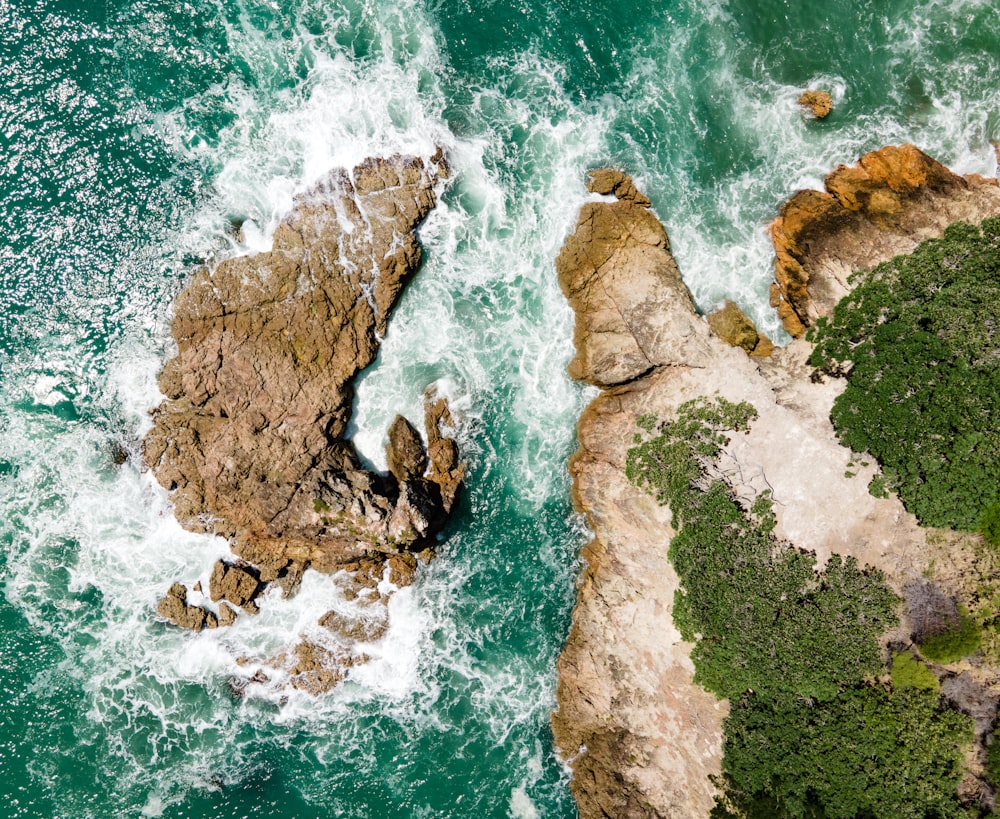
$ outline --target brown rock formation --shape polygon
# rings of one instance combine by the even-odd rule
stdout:
[[[924,239],[940,237],[946,227],[958,221],[977,223],[1000,212],[1000,191],[995,180],[972,175],[960,177],[912,145],[886,147],[863,156],[856,166],[840,166],[825,178],[826,192],[807,190],[795,194],[782,208],[780,215],[770,226],[776,254],[775,283],[772,287],[772,301],[788,333],[799,337],[819,316],[826,315],[849,290],[848,277],[853,272],[911,251]]]
[[[337,171],[296,201],[294,209],[277,228],[271,252],[224,261],[212,270],[201,270],[178,298],[172,328],[179,354],[164,367],[159,384],[168,399],[155,411],[154,426],[144,442],[144,458],[172,496],[178,518],[187,528],[226,535],[241,561],[215,563],[207,587],[219,614],[187,603],[187,587],[175,583],[157,609],[162,617],[193,630],[234,623],[238,610],[256,613],[256,599],[268,584],[277,584],[287,596],[295,592],[306,568],[355,572],[353,597],[385,602],[375,588],[385,572],[397,587],[411,581],[418,564],[411,551],[428,559],[433,537],[446,520],[464,475],[455,442],[441,431],[452,422],[445,399],[429,393],[424,411],[429,453],[413,425],[398,416],[390,431],[388,475],[364,470],[351,442],[343,438],[351,412],[354,376],[374,360],[394,303],[421,260],[415,230],[435,204],[434,185],[448,173],[444,160],[398,157],[368,160],[350,171]],[[287,672],[292,685],[317,693],[340,682],[351,665],[365,660],[332,636],[376,639],[385,629],[370,618],[353,625],[325,616],[332,644],[302,640],[270,662]],[[235,684],[239,689],[280,679],[262,670]]]
[[[568,238],[555,262],[560,284],[576,315],[574,338],[577,353],[570,365],[571,376],[599,386],[608,386],[637,378],[657,364],[682,361],[677,351],[684,347],[688,356],[694,355],[699,341],[692,298],[682,282],[663,227],[649,208],[649,200],[637,192],[631,179],[616,171],[599,171],[591,174],[588,189],[598,193],[621,192],[624,197],[612,202],[588,202],[581,211],[576,231]],[[641,278],[632,274],[634,269],[647,271]],[[662,321],[663,314],[674,317],[670,323]]]
[[[161,617],[176,625],[199,633],[205,627],[213,627],[209,622],[209,615],[217,626],[216,616],[201,607],[187,604],[187,589],[182,583],[174,583],[159,603],[157,609],[157,614]]]
[[[386,450],[388,469],[400,483],[417,479],[423,477],[428,465],[428,455],[418,432],[404,417],[397,415],[389,429]]]
[[[797,101],[799,105],[807,109],[817,118],[825,118],[832,110],[833,105],[831,96],[828,92],[820,90],[807,90],[801,94]]]
[[[216,602],[224,599],[234,606],[253,614],[258,613],[258,608],[254,600],[261,589],[261,585],[258,573],[251,567],[246,565],[229,564],[219,559],[214,566],[209,581],[209,592],[211,601]]]
[[[716,335],[730,345],[744,349],[750,356],[769,356],[774,350],[774,345],[767,337],[759,334],[755,325],[733,301],[727,299],[723,306],[707,315],[708,324]]]
[[[433,206],[437,167],[426,168],[421,159],[398,157],[366,161],[350,172],[337,171],[303,197],[275,232],[272,252],[231,259],[198,274],[178,299],[172,328],[180,352],[166,366],[159,382],[168,399],[156,412],[155,425],[145,441],[145,456],[161,483],[172,491],[178,518],[191,529],[209,528],[234,538],[236,550],[257,565],[294,560],[328,568],[371,551],[393,551],[426,543],[446,514],[439,485],[418,475],[408,482],[364,472],[351,444],[342,439],[350,415],[353,377],[373,361],[393,304],[421,259],[414,230]]]
[[[572,461],[574,502],[585,514],[596,538],[585,550],[587,564],[573,616],[573,626],[559,661],[558,709],[551,718],[557,745],[574,770],[572,789],[583,819],[610,817],[706,816],[712,807],[713,789],[708,776],[719,771],[721,722],[726,706],[692,682],[689,646],[681,642],[670,615],[677,581],[666,555],[669,514],[624,477],[625,453],[633,435],[635,418],[647,410],[643,403],[654,371],[707,361],[713,343],[706,324],[695,315],[693,302],[674,263],[664,229],[629,179],[608,172],[591,174],[592,191],[622,190],[627,198],[584,205],[575,233],[568,238],[556,264],[562,286],[577,314],[577,357],[570,366],[571,375],[608,388],[587,408],[578,426],[581,448]]]

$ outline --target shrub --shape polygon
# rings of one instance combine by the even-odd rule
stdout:
[[[961,771],[961,745],[971,733],[968,717],[938,708],[938,696],[925,684],[888,692],[870,683],[884,669],[877,638],[897,621],[897,600],[878,571],[859,567],[852,558],[832,557],[823,571],[816,572],[815,555],[794,548],[774,536],[775,516],[769,493],[761,493],[747,510],[712,469],[730,429],[746,429],[756,414],[750,405],[700,399],[679,407],[676,418],[662,423],[646,417],[626,460],[628,478],[671,507],[676,533],[670,544],[670,558],[682,582],[674,604],[674,620],[684,639],[694,641],[695,680],[732,703],[726,723],[720,795],[712,817],[852,817],[856,816],[945,817],[960,815],[955,792]]]
[[[958,817],[967,815],[956,798],[956,786],[961,777],[964,752],[973,737],[971,718],[940,705],[938,697],[912,688],[889,691],[876,686],[864,685],[845,689],[833,700],[809,703],[789,697],[770,700],[750,696],[726,720],[721,783],[726,800],[733,810],[728,815],[759,817],[823,817],[827,819],[851,819],[855,817],[889,817],[907,819]]]
[[[928,636],[918,644],[921,654],[933,661],[944,664],[956,661],[975,652],[979,647],[982,637],[982,633],[980,627],[964,607],[959,606],[959,622],[957,626],[941,634]]]
[[[973,531],[979,527],[981,510],[1000,496],[1000,367],[1000,331],[1000,217],[984,221],[979,229],[962,223],[951,226],[942,239],[924,242],[911,255],[898,257],[860,274],[855,289],[838,304],[829,319],[821,319],[812,338],[817,342],[810,363],[835,375],[849,372],[847,389],[836,399],[831,416],[842,442],[858,452],[869,452],[881,465],[885,481],[873,484],[874,492],[894,489],[909,510],[927,525]]]
[[[895,689],[911,688],[931,691],[936,693],[940,691],[940,683],[936,675],[924,664],[919,661],[909,651],[894,653],[892,662],[891,675],[892,684]]]
[[[988,543],[994,546],[1000,547],[1000,499],[998,501],[987,507],[981,518],[980,525],[980,530]]]

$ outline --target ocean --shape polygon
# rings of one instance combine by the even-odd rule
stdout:
[[[765,226],[792,191],[819,186],[827,170],[884,144],[912,141],[960,172],[997,173],[992,139],[1000,138],[1000,18],[987,0],[573,0],[0,0],[0,817],[574,817],[566,769],[555,753],[547,718],[555,703],[555,663],[569,625],[586,526],[570,505],[567,461],[575,446],[574,421],[593,393],[567,379],[573,320],[555,281],[554,258],[585,200],[584,171],[611,164],[632,174],[668,228],[678,262],[701,310],[732,296],[776,341],[784,339],[767,301],[772,259]],[[384,467],[383,434],[397,411],[419,419],[423,389],[433,383],[450,398],[469,475],[465,496],[429,567],[391,602],[391,629],[346,683],[325,697],[269,689],[237,700],[226,683],[244,657],[260,663],[329,609],[348,605],[327,578],[310,571],[294,600],[271,596],[232,629],[191,634],[154,621],[155,604],[173,580],[206,576],[226,542],[179,528],[165,493],[141,466],[140,444],[159,396],[155,377],[172,351],[169,327],[173,299],[199,265],[264,248],[295,195],[335,167],[398,152],[430,156],[439,145],[449,156],[455,177],[420,232],[426,262],[398,304],[378,360],[360,381],[352,430],[364,457]],[[835,111],[822,122],[803,115],[795,99],[814,86],[832,92]]]

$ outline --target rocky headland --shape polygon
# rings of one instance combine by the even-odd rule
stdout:
[[[683,641],[671,617],[679,579],[666,554],[673,532],[671,511],[626,478],[626,453],[634,444],[640,418],[667,418],[689,399],[716,396],[752,404],[758,416],[746,434],[733,435],[723,448],[718,470],[736,497],[748,505],[766,492],[773,501],[777,538],[814,555],[820,567],[835,553],[882,570],[890,586],[902,596],[929,576],[961,600],[963,578],[976,573],[971,541],[922,528],[896,497],[876,498],[867,490],[877,466],[856,462],[838,440],[829,416],[844,380],[819,377],[807,361],[812,345],[800,336],[847,293],[849,274],[908,251],[959,219],[975,223],[1000,212],[1000,191],[995,180],[958,176],[912,146],[884,148],[864,157],[856,166],[837,168],[826,180],[827,192],[803,191],[792,197],[772,227],[777,260],[773,301],[795,341],[774,351],[733,305],[724,320],[699,316],[672,257],[666,232],[630,179],[616,171],[592,172],[588,187],[603,198],[586,203],[556,262],[560,283],[577,316],[572,376],[602,389],[578,421],[579,449],[570,463],[575,504],[586,516],[595,537],[587,549],[571,630],[559,662],[558,705],[552,721],[556,744],[573,771],[572,788],[582,817],[707,817],[712,809],[722,757],[723,722],[730,705],[693,682],[692,644]],[[953,697],[954,707],[977,713],[977,736],[993,726],[998,676],[990,670],[964,667],[944,674],[967,694]],[[913,625],[904,612],[903,624],[882,642],[907,645]],[[970,800],[981,783],[972,772],[963,784]],[[981,770],[981,758],[972,754],[969,770]]]
[[[158,608],[160,616],[193,630],[230,624],[238,611],[256,612],[255,598],[272,582],[291,592],[308,566],[323,572],[351,571],[363,589],[374,589],[386,570],[395,586],[407,583],[419,557],[427,558],[454,502],[463,475],[455,442],[441,431],[451,423],[446,401],[429,391],[425,407],[426,445],[411,422],[399,416],[389,429],[388,475],[366,470],[346,433],[351,414],[354,376],[374,361],[394,304],[419,265],[422,253],[415,231],[437,202],[435,189],[449,172],[440,153],[428,162],[416,157],[371,158],[351,170],[337,170],[296,200],[293,209],[275,230],[272,251],[234,258],[198,272],[176,301],[171,329],[179,352],[165,366],[158,382],[166,399],[154,412],[154,425],[144,441],[144,459],[170,494],[178,520],[190,530],[213,532],[229,539],[236,560],[216,564],[206,594],[194,587],[199,600],[191,604],[187,587],[175,582]],[[328,619],[332,628],[350,631],[353,626]]]

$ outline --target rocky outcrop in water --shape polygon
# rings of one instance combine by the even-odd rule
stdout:
[[[960,220],[975,223],[1000,212],[1000,190],[995,179],[957,175],[912,145],[886,147],[866,155],[854,166],[839,166],[825,178],[825,191],[806,190],[796,193],[782,208],[779,216],[770,227],[776,254],[775,277],[771,297],[787,332],[798,337],[822,315],[826,315],[849,290],[848,278],[852,272],[912,251],[923,239],[941,237],[946,227]]]
[[[736,338],[724,341],[698,316],[670,254],[666,235],[651,211],[631,194],[622,200],[586,204],[556,263],[561,283],[577,314],[577,353],[570,374],[604,387],[577,424],[580,448],[570,463],[575,506],[584,513],[595,537],[584,551],[585,564],[570,632],[558,665],[557,711],[551,717],[556,745],[574,772],[571,786],[583,819],[614,817],[708,817],[716,794],[710,777],[720,771],[723,720],[729,707],[694,683],[690,649],[673,625],[672,608],[679,581],[666,555],[672,534],[670,512],[625,478],[626,456],[642,416],[669,417],[684,402],[703,395],[750,402],[759,414],[746,435],[734,436],[724,449],[719,471],[739,498],[751,499],[770,491],[777,520],[776,537],[816,554],[820,564],[836,553],[883,570],[898,593],[936,566],[959,566],[970,559],[968,543],[927,534],[896,498],[876,499],[867,490],[876,466],[854,463],[851,452],[840,445],[829,419],[833,400],[843,387],[842,379],[814,379],[807,361],[811,346],[802,338],[764,358],[746,355],[752,339],[744,326]],[[871,154],[858,168],[831,175],[830,193],[807,192],[793,197],[773,230],[779,267],[793,261],[809,285],[804,315],[809,321],[835,303],[836,287],[845,287],[849,273],[883,259],[895,247],[912,248],[927,232],[945,227],[932,211],[982,220],[1000,199],[993,181],[957,177],[910,146]],[[914,186],[905,189],[899,180],[905,170]],[[866,202],[851,211],[840,200]],[[885,640],[907,641],[905,629]]]
[[[231,539],[233,550],[255,568],[228,567],[212,584],[211,596],[253,612],[262,584],[279,581],[292,589],[306,566],[328,572],[356,560],[427,549],[448,516],[462,475],[454,441],[443,436],[438,424],[449,416],[441,398],[428,397],[429,456],[413,426],[398,418],[389,445],[400,453],[389,475],[367,471],[345,434],[351,413],[354,376],[374,361],[394,304],[422,258],[415,230],[435,205],[435,184],[448,173],[444,160],[397,157],[367,160],[350,171],[338,170],[296,200],[292,211],[275,230],[272,251],[230,259],[198,273],[176,301],[172,330],[179,351],[159,376],[166,399],[154,413],[154,425],[144,443],[144,456],[160,483],[170,491],[178,519],[189,529],[215,532]]]
[[[833,102],[831,96],[828,92],[820,90],[806,90],[798,98],[797,103],[804,108],[810,111],[814,117],[821,119],[827,116],[831,113],[833,106]]]

